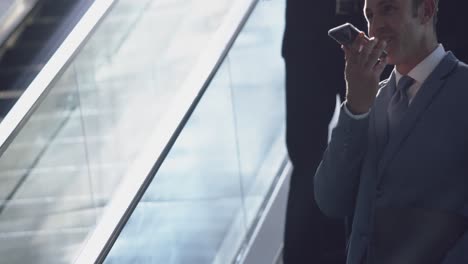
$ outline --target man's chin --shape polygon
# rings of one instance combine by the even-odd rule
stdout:
[[[395,65],[396,63],[396,59],[395,55],[391,50],[387,50],[387,55],[385,59],[386,59],[386,63],[390,65]]]
[[[389,54],[386,58],[386,63],[390,65],[395,65],[396,63],[395,64],[395,59],[390,55]]]
[[[386,52],[387,52],[386,63],[390,65],[395,65],[399,63],[397,62],[401,59],[399,55],[399,49],[393,45],[391,44],[394,42],[390,41],[387,47]]]

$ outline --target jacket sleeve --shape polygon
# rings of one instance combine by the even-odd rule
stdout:
[[[358,187],[361,168],[364,157],[367,147],[367,140],[369,121],[370,116],[360,119],[353,118],[345,111],[343,103],[341,109],[337,126],[333,130],[331,139],[325,152],[322,160],[316,172],[314,182],[314,190],[316,202],[324,214],[331,217],[342,217],[350,215],[354,210],[354,205]]]
[[[468,251],[467,253],[468,245],[468,231],[466,231],[457,242],[454,247],[450,250],[444,259],[442,263],[443,264],[453,264],[468,263]]]

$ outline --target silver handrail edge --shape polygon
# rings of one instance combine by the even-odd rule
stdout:
[[[255,180],[250,186],[251,190],[257,188],[265,178],[270,178],[273,174],[273,179],[269,181],[269,187],[262,198],[263,200],[258,207],[255,215],[244,232],[243,236],[239,236],[239,228],[240,226],[242,231],[245,227],[245,219],[243,215],[246,212],[243,210],[234,216],[228,232],[226,232],[225,238],[218,248],[218,252],[211,264],[227,264],[226,260],[232,259],[232,263],[238,263],[237,260],[241,259],[246,250],[248,244],[256,228],[259,224],[262,216],[266,210],[268,202],[272,196],[274,190],[278,184],[281,175],[289,160],[288,154],[284,144],[284,138],[285,129],[283,127],[277,138],[265,158],[257,173]],[[237,251],[232,252],[232,249],[238,247]],[[232,255],[226,256],[226,252]],[[230,240],[235,240],[235,242],[229,241]],[[249,196],[248,192],[246,195]]]
[[[285,184],[289,185],[288,180],[292,174],[293,168],[292,164],[288,158],[286,158],[283,163],[280,171],[275,180],[276,181],[272,186],[263,205],[263,209],[257,217],[256,221],[252,227],[246,241],[242,252],[239,252],[238,258],[237,258],[235,263],[251,263],[252,261],[247,262],[247,258],[249,257],[249,253],[252,252],[254,245],[261,232],[261,230],[268,218],[268,216],[274,206],[275,201],[278,197],[282,191],[281,189],[285,188]],[[277,251],[273,257],[271,258],[275,259],[279,258]],[[270,246],[275,246],[271,244],[267,244]],[[283,246],[279,245],[279,249]],[[276,262],[272,263],[276,264]]]
[[[36,106],[38,106],[47,93],[53,86],[54,82],[66,68],[86,42],[87,39],[96,28],[99,23],[105,16],[115,0],[99,0],[94,2],[57,50],[25,91],[2,121],[0,123],[0,158],[26,122],[34,112]]]
[[[200,57],[195,67],[186,80],[176,96],[178,103],[165,114],[149,141],[126,173],[110,201],[106,207],[96,227],[88,236],[85,243],[76,257],[75,264],[103,263],[123,228],[141,199],[183,128],[188,121],[218,70],[221,66],[228,53],[257,4],[260,0],[238,0],[233,6],[223,23],[218,29]]]

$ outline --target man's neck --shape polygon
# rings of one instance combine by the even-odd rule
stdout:
[[[423,48],[419,48],[418,50],[407,62],[396,65],[396,69],[400,74],[405,75],[406,75],[422,61],[427,57],[438,47],[438,43],[436,42],[432,42],[431,44],[427,45],[423,45]]]

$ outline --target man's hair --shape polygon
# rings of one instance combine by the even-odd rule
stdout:
[[[418,9],[423,2],[425,0],[413,0],[413,15],[416,16],[417,16]],[[438,8],[439,0],[434,0],[435,2],[435,6],[436,8],[433,21],[434,23],[434,31],[436,28],[436,26],[438,18],[437,12],[438,14]]]

